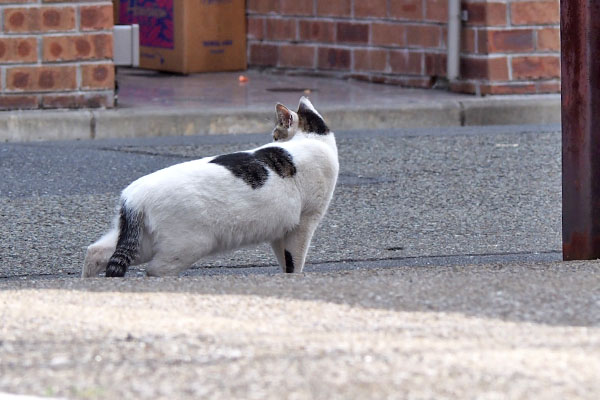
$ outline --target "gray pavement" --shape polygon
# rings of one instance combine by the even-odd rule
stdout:
[[[508,126],[504,127],[427,129],[363,132],[342,132],[337,135],[341,168],[339,182],[328,215],[319,228],[308,258],[308,264],[332,264],[409,259],[412,264],[415,257],[460,257],[484,256],[545,255],[539,260],[560,259],[560,137],[557,126]],[[120,190],[137,177],[166,166],[193,158],[250,148],[270,140],[267,135],[237,135],[158,138],[125,140],[58,142],[0,145],[0,172],[7,178],[0,183],[2,210],[0,217],[0,277],[43,275],[79,274],[85,247],[100,237],[110,225]],[[267,245],[204,260],[188,273],[209,273],[212,267],[268,267],[276,264]]]
[[[338,132],[341,174],[330,211],[314,237],[305,274],[291,276],[279,273],[267,247],[247,249],[201,261],[182,278],[142,278],[143,268],[132,269],[125,279],[78,279],[85,246],[102,234],[110,222],[119,191],[132,180],[155,169],[192,158],[241,149],[266,142],[269,135],[198,136],[0,144],[0,227],[0,392],[87,399],[139,398],[350,399],[379,398],[436,399],[597,399],[600,395],[600,264],[594,262],[560,263],[560,133],[557,124]]]
[[[295,107],[301,95],[308,95],[315,105],[338,131],[352,129],[392,129],[421,127],[560,123],[560,95],[521,95],[478,97],[438,90],[412,89],[350,80],[288,75],[253,70],[242,73],[249,78],[247,83],[239,83],[239,73],[214,73],[183,76],[136,69],[119,68],[117,74],[119,86],[118,105],[115,109],[0,112],[0,141],[18,142],[48,140],[123,138],[157,136],[238,133],[262,133],[272,128],[273,111],[276,101]]]

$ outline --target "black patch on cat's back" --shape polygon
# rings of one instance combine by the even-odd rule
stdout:
[[[257,189],[263,186],[266,182],[268,178],[268,168],[283,178],[294,176],[296,173],[296,168],[293,162],[292,157],[286,150],[278,147],[268,147],[252,153],[241,152],[222,155],[216,157],[209,162],[220,165],[227,169],[235,176],[241,179],[253,189]]]
[[[293,273],[295,268],[291,253],[289,251],[285,250],[284,252],[285,256],[285,272],[288,273]]]
[[[296,172],[296,168],[293,162],[292,156],[285,150],[279,147],[268,147],[257,150],[254,154],[257,159],[264,163],[279,176],[283,178],[295,176]]]
[[[257,189],[264,185],[268,177],[268,172],[265,165],[262,163],[252,154],[242,152],[226,154],[217,157],[209,162],[220,165],[226,168],[235,176],[241,179],[254,189]]]
[[[299,124],[299,129],[309,133],[314,133],[324,135],[329,133],[330,131],[322,118],[310,109],[303,104],[301,104],[298,110]]]

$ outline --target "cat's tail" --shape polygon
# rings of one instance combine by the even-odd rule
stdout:
[[[142,228],[142,217],[140,212],[129,207],[127,207],[124,202],[120,209],[119,224],[119,233],[116,248],[109,260],[106,269],[106,277],[123,277],[131,263],[135,260],[139,253]]]

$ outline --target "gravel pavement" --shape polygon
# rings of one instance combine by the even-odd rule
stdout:
[[[126,279],[78,279],[85,247],[103,233],[110,222],[119,191],[132,180],[153,170],[192,158],[242,149],[268,141],[265,135],[190,137],[0,145],[0,245],[0,392],[79,399],[141,398],[146,399],[353,399],[376,398],[438,399],[596,399],[600,397],[600,264],[596,262],[561,263],[560,258],[560,135],[557,126],[509,126],[503,127],[408,130],[338,133],[342,172],[330,211],[315,236],[305,273],[291,276],[277,273],[272,255],[265,246],[202,260],[182,278],[143,278],[143,269],[132,269]]]
[[[295,275],[231,275],[152,279],[67,279],[0,282],[0,391],[72,398],[223,399],[390,399],[597,399],[600,394],[600,266],[597,262],[453,267],[409,267]]]

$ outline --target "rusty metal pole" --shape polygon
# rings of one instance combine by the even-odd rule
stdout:
[[[563,231],[563,260],[600,259],[600,0],[561,0],[562,122],[562,161]]]

